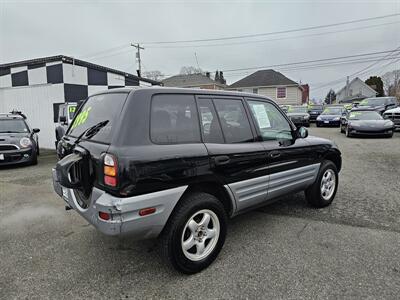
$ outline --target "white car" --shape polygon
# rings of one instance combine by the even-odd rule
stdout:
[[[395,107],[397,108],[390,109],[386,111],[385,111],[383,115],[384,119],[388,119],[392,121],[395,125],[395,129],[398,130],[400,129],[400,107]]]

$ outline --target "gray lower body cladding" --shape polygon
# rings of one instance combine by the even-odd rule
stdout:
[[[302,167],[276,173],[269,175],[233,183],[224,187],[230,190],[234,198],[238,212],[239,212],[248,208],[289,193],[305,189],[315,182],[320,167],[319,163]]]

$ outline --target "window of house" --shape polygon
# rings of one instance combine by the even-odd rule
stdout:
[[[221,128],[211,99],[198,99],[197,103],[198,105],[198,110],[200,115],[200,119],[201,129],[203,137],[203,141],[206,143],[224,143],[224,140]]]
[[[239,143],[250,142],[254,141],[252,133],[250,128],[250,124],[245,111],[243,104],[241,100],[227,99],[215,99],[214,102],[220,122],[225,140],[226,143]]]
[[[152,141],[157,144],[170,144],[193,143],[200,142],[200,133],[197,110],[195,103],[194,95],[178,95],[168,94],[166,95],[155,95],[152,100],[151,107],[151,112],[150,133]]]
[[[254,94],[258,94],[258,88],[253,88],[253,92]]]
[[[264,141],[273,140],[285,140],[292,139],[292,131],[290,126],[288,122],[279,110],[273,105],[267,102],[255,101],[250,100],[248,102],[252,113],[256,122],[258,128]]]
[[[277,98],[286,98],[286,87],[277,87],[276,92],[277,92],[276,95],[277,93]]]

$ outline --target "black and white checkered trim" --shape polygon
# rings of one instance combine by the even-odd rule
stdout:
[[[69,102],[74,101],[78,101],[86,98],[91,94],[102,90],[116,88],[134,86],[141,86],[158,85],[161,83],[140,77],[131,74],[97,65],[83,61],[64,56],[54,56],[45,58],[1,65],[0,66],[0,88],[22,87],[29,86],[49,84],[63,84],[65,101]]]

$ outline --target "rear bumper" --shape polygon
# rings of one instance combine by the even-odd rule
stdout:
[[[36,154],[32,147],[27,149],[24,149],[8,151],[4,151],[0,152],[0,155],[4,156],[4,159],[0,159],[0,166],[14,165],[27,163],[31,162]]]
[[[322,126],[320,127],[326,126],[339,127],[340,125],[340,120],[338,121],[333,121],[329,120],[329,121],[324,120],[320,121],[322,120],[316,120],[317,127],[318,126]]]
[[[310,122],[310,120],[309,119],[305,120],[293,120],[292,118],[292,122],[298,127],[299,126],[309,126]]]
[[[183,186],[171,189],[142,195],[124,198],[115,197],[99,189],[94,187],[90,199],[90,203],[87,209],[82,209],[77,203],[74,190],[63,187],[59,184],[55,170],[53,168],[53,186],[56,193],[72,208],[101,232],[107,235],[128,235],[136,239],[145,239],[157,237],[164,227],[176,204],[188,186]],[[139,216],[139,210],[151,207],[156,207],[155,213],[145,216]],[[111,216],[109,220],[104,220],[99,217],[99,212],[103,212],[107,213]]]

